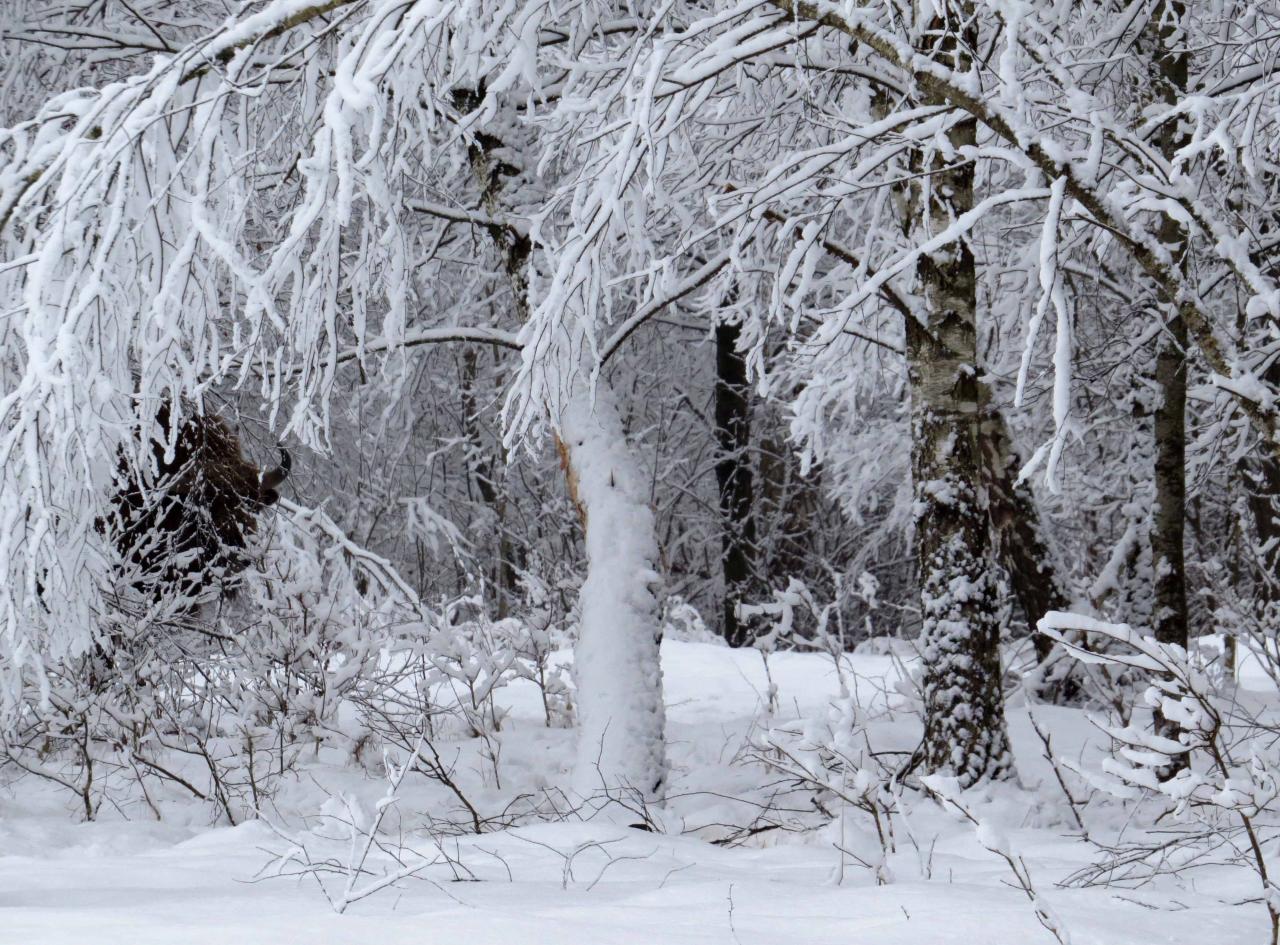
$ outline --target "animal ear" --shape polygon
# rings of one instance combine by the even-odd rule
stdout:
[[[281,463],[278,467],[262,472],[260,479],[259,495],[264,504],[273,504],[279,497],[277,490],[289,474],[291,467],[291,457],[287,450],[280,447]]]

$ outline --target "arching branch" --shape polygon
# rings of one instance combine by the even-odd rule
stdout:
[[[1215,382],[1231,395],[1266,442],[1269,451],[1280,459],[1280,418],[1274,405],[1252,397],[1227,353],[1228,347],[1218,335],[1195,290],[1167,260],[1155,235],[1139,232],[1111,209],[1105,196],[1086,180],[1079,166],[1040,138],[1034,128],[1022,126],[1002,111],[999,104],[962,85],[951,72],[875,26],[849,19],[828,3],[803,0],[770,0],[774,5],[796,17],[813,20],[857,40],[882,59],[911,75],[923,90],[967,112],[1018,151],[1050,180],[1065,179],[1066,192],[1102,226],[1112,231],[1146,275],[1156,284],[1186,325],[1207,366],[1217,375]],[[1229,254],[1220,254],[1242,283],[1256,290],[1255,279]],[[1194,219],[1200,217],[1199,208],[1183,206]]]

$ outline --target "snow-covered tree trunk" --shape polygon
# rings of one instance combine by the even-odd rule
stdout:
[[[647,800],[661,800],[665,786],[665,723],[660,656],[661,631],[660,608],[654,590],[659,581],[656,524],[646,484],[624,432],[620,413],[606,379],[598,377],[590,383],[591,365],[579,363],[569,377],[570,388],[556,409],[557,449],[584,532],[588,569],[579,597],[580,624],[573,671],[577,690],[578,746],[572,786],[583,798],[634,791]],[[522,322],[530,320],[528,289],[532,244],[527,235],[506,226],[488,228],[501,254],[513,301]],[[503,179],[510,171],[494,154],[506,145],[487,131],[469,147],[469,159],[483,205],[496,221],[505,218],[499,197]],[[455,92],[455,104],[468,113],[479,103],[474,92]]]
[[[602,377],[592,390],[582,378],[559,413],[558,449],[584,529],[589,571],[580,592],[580,629],[575,654],[579,733],[574,789],[585,797],[605,791],[637,791],[649,800],[661,800],[665,784],[664,713],[660,656],[661,628],[655,586],[659,580],[655,521],[644,481],[624,432],[619,411]]]
[[[977,357],[975,258],[966,237],[922,258],[917,268],[929,330],[909,324],[907,347],[911,402],[916,557],[921,590],[926,767],[956,775],[964,786],[1013,775],[1004,717],[995,584],[989,559],[990,534],[979,437],[980,388]],[[914,200],[918,229],[936,235],[973,206],[974,164],[934,153],[917,157],[921,177]],[[946,4],[923,15],[925,51],[962,71],[970,66],[964,48],[973,48],[976,35],[963,40],[953,32],[958,24],[972,23],[972,8],[966,4]],[[977,125],[971,118],[954,123],[947,136],[956,152],[975,145]],[[921,104],[943,104],[940,98],[924,92]]]

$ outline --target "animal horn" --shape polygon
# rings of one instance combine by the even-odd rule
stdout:
[[[291,469],[291,457],[288,451],[280,446],[281,461],[280,465],[273,469],[265,471],[261,476],[260,489],[263,494],[280,486],[287,477]]]

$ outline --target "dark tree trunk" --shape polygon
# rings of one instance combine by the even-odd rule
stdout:
[[[993,541],[996,557],[1008,576],[1011,588],[1028,627],[1032,631],[1037,655],[1041,661],[1048,657],[1053,644],[1048,639],[1034,634],[1037,623],[1048,611],[1068,609],[1070,600],[1060,581],[1052,552],[1041,525],[1040,516],[1031,488],[1017,479],[1021,461],[1013,447],[1005,421],[998,408],[990,402],[989,392],[984,390],[980,434],[983,458],[983,474],[988,496]]]
[[[1161,296],[1162,310],[1172,315],[1157,353],[1156,374],[1158,397],[1154,421],[1155,449],[1154,475],[1155,501],[1151,525],[1151,545],[1154,574],[1154,631],[1157,641],[1187,647],[1189,641],[1185,559],[1186,483],[1185,471],[1188,332],[1184,321],[1177,313],[1177,300]],[[1152,50],[1152,85],[1155,96],[1170,105],[1186,94],[1189,60],[1181,28],[1186,8],[1182,0],[1160,0],[1153,9],[1143,36]],[[1157,236],[1176,261],[1185,259],[1187,230],[1168,214],[1162,220]],[[1168,158],[1186,141],[1177,121],[1170,121],[1157,133],[1156,144]],[[1182,728],[1157,709],[1152,716],[1156,733],[1176,740]],[[1161,772],[1161,778],[1171,777],[1187,765],[1186,756],[1175,756]]]
[[[1256,595],[1264,608],[1280,600],[1280,487],[1280,463],[1265,455],[1244,471],[1250,514],[1252,518],[1256,537],[1254,545],[1258,549],[1253,556],[1259,571]],[[1280,389],[1280,368],[1274,367],[1267,372],[1267,383]]]
[[[1169,325],[1169,337],[1164,340],[1157,357],[1156,374],[1159,397],[1155,417],[1155,499],[1151,535],[1153,564],[1155,573],[1155,598],[1154,629],[1157,640],[1186,647],[1188,643],[1188,622],[1184,544],[1186,488],[1185,469],[1186,352],[1187,332],[1181,318],[1174,318]]]
[[[1070,704],[1079,700],[1081,692],[1075,661],[1061,653],[1050,663],[1055,648],[1052,641],[1036,632],[1037,622],[1050,610],[1069,610],[1070,599],[1059,578],[1057,564],[1041,523],[1040,513],[1030,486],[1017,480],[1022,463],[1014,448],[1003,416],[990,399],[990,390],[981,389],[980,438],[995,557],[1007,575],[1011,589],[1031,635],[1037,660],[1041,664],[1038,691],[1039,698],[1057,704]]]
[[[497,618],[503,619],[510,615],[518,582],[515,551],[506,521],[506,497],[495,481],[493,460],[486,454],[479,424],[474,390],[477,379],[478,356],[474,346],[468,346],[463,353],[463,381],[462,398],[463,422],[468,444],[467,461],[472,481],[483,502],[492,512],[497,544],[494,555],[488,559],[494,562],[491,578],[495,590]]]
[[[738,619],[737,606],[749,592],[755,572],[756,540],[753,475],[750,460],[750,392],[745,360],[738,347],[742,327],[734,322],[716,326],[716,358],[715,421],[718,452],[716,471],[722,527],[723,577],[722,633],[729,646],[743,646],[753,641],[750,627]]]
[[[1155,418],[1155,502],[1151,537],[1155,584],[1154,630],[1157,641],[1188,646],[1188,622],[1184,542],[1186,489],[1185,467],[1187,366],[1186,355],[1188,340],[1186,324],[1175,313],[1157,354],[1156,379],[1159,395]],[[1156,5],[1146,32],[1154,49],[1155,94],[1166,103],[1173,104],[1186,92],[1189,62],[1181,29],[1186,6],[1178,0],[1167,0]],[[1161,222],[1159,238],[1176,258],[1184,254],[1187,235],[1181,224],[1167,215]],[[1176,122],[1168,122],[1157,136],[1157,143],[1166,156],[1171,156],[1185,139]],[[1176,313],[1175,299],[1162,299],[1167,311]]]
[[[1253,578],[1252,617],[1255,629],[1275,627],[1280,616],[1280,464],[1264,452],[1261,458],[1241,467],[1241,473],[1246,491],[1248,507],[1253,526],[1253,536],[1247,536],[1244,545],[1249,549],[1243,556]],[[1236,636],[1230,635],[1225,639],[1227,668],[1234,679],[1238,642]],[[1239,580],[1238,556],[1233,556],[1232,574]],[[1268,383],[1275,385],[1279,379],[1268,377]],[[1279,373],[1274,367],[1268,374]]]

